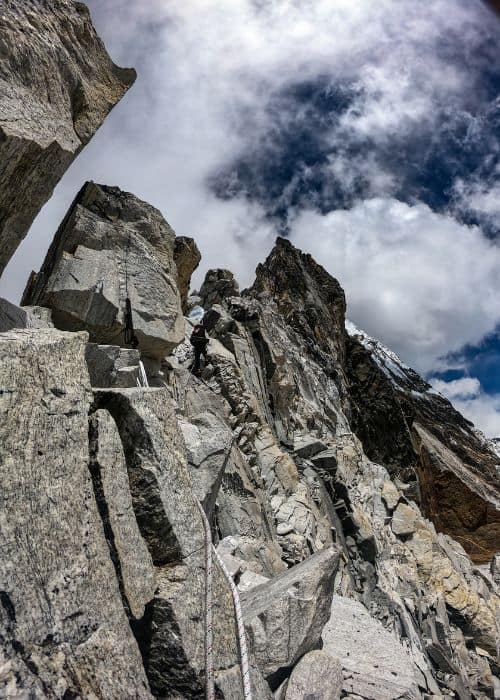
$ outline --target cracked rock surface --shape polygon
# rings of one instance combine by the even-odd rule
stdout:
[[[53,189],[76,156],[92,137],[114,105],[119,101],[135,80],[135,71],[118,67],[112,62],[94,29],[88,9],[83,3],[72,0],[21,0],[1,0],[2,56],[0,71],[0,275],[39,211],[51,195]]]
[[[174,254],[175,234],[156,208],[115,187],[107,187],[88,182],[78,194],[57,233],[39,273],[33,273],[23,298],[23,304],[34,304],[50,308],[54,325],[63,330],[87,330],[91,341],[98,344],[125,345],[126,299],[130,300],[133,325],[142,355],[161,360],[182,340],[184,327]]]

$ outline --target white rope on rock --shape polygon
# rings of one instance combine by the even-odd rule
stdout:
[[[237,628],[242,679],[243,681],[244,700],[252,700],[252,695],[247,648],[246,641],[246,636],[239,592],[235,584],[233,579],[216,549],[212,545],[214,553],[221,568],[230,586],[234,604]]]
[[[230,574],[212,542],[210,526],[202,505],[198,501],[198,507],[203,519],[205,538],[205,653],[206,675],[206,700],[214,700],[213,636],[213,610],[212,591],[213,565],[212,554],[214,555],[231,589],[235,613],[238,641],[244,700],[252,700],[252,695],[246,638],[239,592]]]
[[[210,526],[202,506],[198,501],[198,506],[202,517],[204,528],[205,550],[205,661],[206,683],[206,700],[215,700],[214,674],[213,659],[213,626],[212,563],[212,542]]]
[[[149,385],[146,372],[142,360],[139,360],[139,376],[140,386],[141,386],[148,389]]]

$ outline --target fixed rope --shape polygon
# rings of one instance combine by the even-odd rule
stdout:
[[[133,322],[132,308],[131,301],[129,297],[128,263],[129,257],[131,238],[131,233],[129,229],[125,254],[125,292],[126,296],[125,303],[125,319],[124,340],[125,344],[137,349],[139,345],[139,341],[135,333]]]
[[[142,361],[143,360],[139,360],[139,371],[138,373],[139,375],[137,380],[138,386],[145,388],[149,388],[149,383],[147,377],[147,376],[144,365]]]
[[[252,695],[246,638],[239,592],[233,580],[224,563],[213,545],[209,523],[202,505],[198,501],[198,506],[203,520],[205,539],[205,654],[206,676],[206,700],[214,700],[213,632],[213,557],[214,555],[230,587],[234,606],[239,649],[240,665],[243,687],[243,694],[244,700],[252,700]]]
[[[214,672],[213,663],[213,598],[212,581],[213,577],[212,564],[212,541],[210,527],[202,506],[198,501],[197,503],[202,517],[204,528],[205,550],[205,662],[206,684],[206,700],[215,700]]]
[[[233,579],[217,551],[212,545],[215,556],[230,586],[232,595],[236,618],[238,639],[240,660],[241,672],[243,684],[244,700],[252,700],[252,695],[246,639],[246,635],[244,626],[243,617],[239,592],[235,584]]]

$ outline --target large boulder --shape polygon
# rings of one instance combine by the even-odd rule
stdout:
[[[338,659],[321,650],[315,650],[305,655],[294,668],[286,689],[285,700],[339,700],[343,685],[342,666]]]
[[[332,601],[330,618],[323,632],[323,650],[340,660],[345,676],[343,691],[369,700],[416,699],[421,697],[417,682],[418,672],[411,658],[393,634],[387,631],[379,621],[371,617],[365,607],[357,601],[335,595]]]
[[[314,649],[319,645],[324,625],[328,622],[334,580],[338,564],[339,554],[334,548],[329,548],[315,554],[286,572],[266,583],[241,593],[243,616],[250,646],[254,653],[260,669],[274,690],[279,684],[302,655]]]
[[[188,311],[187,303],[191,280],[192,275],[198,266],[201,260],[201,254],[195,241],[191,238],[183,236],[179,236],[175,239],[174,250],[174,259],[177,269],[177,280],[182,306],[184,313]]]
[[[79,193],[58,230],[39,273],[32,275],[23,299],[24,304],[36,304],[51,308],[54,325],[63,330],[88,330],[91,341],[100,344],[125,345],[126,299],[130,299],[134,326],[141,352],[148,357],[163,359],[184,337],[184,324],[177,282],[177,272],[173,256],[175,234],[156,208],[117,188],[98,185],[88,181]]]
[[[239,295],[239,286],[231,271],[224,269],[212,269],[207,272],[203,283],[200,289],[199,294],[202,304],[206,309],[216,304],[221,304],[225,299]]]
[[[0,274],[27,232],[35,216],[51,195],[53,189],[75,157],[96,131],[112,108],[121,98],[135,80],[135,70],[118,68],[110,59],[92,24],[88,9],[83,3],[72,0],[3,0],[1,7],[2,33],[2,59],[0,63]]]
[[[0,696],[5,686],[10,687],[8,697],[106,697],[151,698],[139,650],[127,618],[97,503],[97,486],[89,471],[88,417],[92,396],[84,358],[85,334],[71,334],[49,329],[26,329],[0,333],[0,474],[2,485],[0,516],[0,538],[2,553],[0,572],[0,616],[1,664]]]

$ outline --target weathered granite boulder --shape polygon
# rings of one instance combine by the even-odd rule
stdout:
[[[207,272],[203,283],[200,289],[199,294],[203,308],[207,309],[216,304],[221,304],[225,299],[239,295],[239,287],[237,282],[234,277],[233,273],[228,270],[222,269],[212,269]]]
[[[323,631],[323,650],[340,661],[344,672],[343,691],[370,700],[417,699],[421,697],[417,681],[419,673],[410,657],[394,635],[387,631],[378,620],[373,619],[362,604],[354,600],[335,595],[332,601],[330,618]]]
[[[5,299],[0,298],[0,333],[14,329],[29,328],[48,328],[53,327],[50,314],[50,310],[42,307],[20,307],[12,303]]]
[[[184,324],[177,282],[177,272],[173,257],[175,234],[156,208],[117,188],[102,186],[89,182],[80,191],[56,234],[40,272],[32,275],[22,303],[50,307],[55,326],[64,330],[88,330],[91,342],[100,344],[125,345],[126,299],[130,299],[134,326],[141,353],[162,360],[184,337]]]
[[[175,418],[174,406],[167,389],[109,389],[95,391],[95,408],[107,411],[115,422],[123,448],[133,509],[140,533],[146,544],[152,564],[149,570],[145,556],[135,562],[145,569],[146,581],[153,575],[155,591],[146,603],[144,615],[130,620],[142,653],[145,670],[154,696],[166,697],[199,698],[204,694],[205,671],[204,642],[205,612],[204,608],[205,562],[204,526],[196,501],[184,450],[184,443]],[[239,668],[233,602],[230,590],[221,570],[214,561],[213,577],[214,607],[217,612],[213,619],[213,650],[215,671],[221,671],[224,678],[224,690],[219,686],[223,698],[237,698],[242,686]],[[122,564],[123,556],[117,544],[117,560]],[[127,591],[122,569],[123,589]],[[136,582],[133,597],[138,598]],[[118,535],[113,531],[115,541]]]
[[[3,659],[0,695],[7,685],[13,697],[128,697],[151,698],[139,650],[124,609],[96,499],[96,484],[89,471],[88,414],[92,399],[84,355],[86,334],[72,334],[46,329],[25,329],[0,334],[0,468],[2,483],[0,518],[0,537],[2,552],[0,571],[0,635]]]
[[[313,555],[303,562],[265,584],[256,587],[241,594],[244,620],[250,646],[254,653],[259,667],[273,689],[276,689],[298,659],[318,646],[324,625],[328,619],[339,554],[334,548],[329,548]]]
[[[198,266],[201,260],[201,254],[195,241],[191,238],[183,236],[179,236],[175,238],[174,247],[174,259],[177,270],[177,282],[179,290],[183,312],[187,314],[188,308],[188,297],[192,275]]]
[[[287,684],[285,700],[339,700],[343,686],[342,665],[338,659],[321,650],[315,650],[306,654],[295,667]]]
[[[105,388],[132,388],[137,386],[141,375],[139,366],[140,354],[138,350],[111,345],[100,345],[93,343],[87,343],[85,357],[92,387]]]
[[[51,195],[53,189],[80,150],[91,138],[109,112],[135,80],[135,70],[118,68],[110,59],[92,24],[88,9],[83,3],[70,0],[54,0],[49,3],[44,0],[3,0],[1,9],[2,25],[2,60],[0,64],[0,274],[28,230],[35,216]]]

